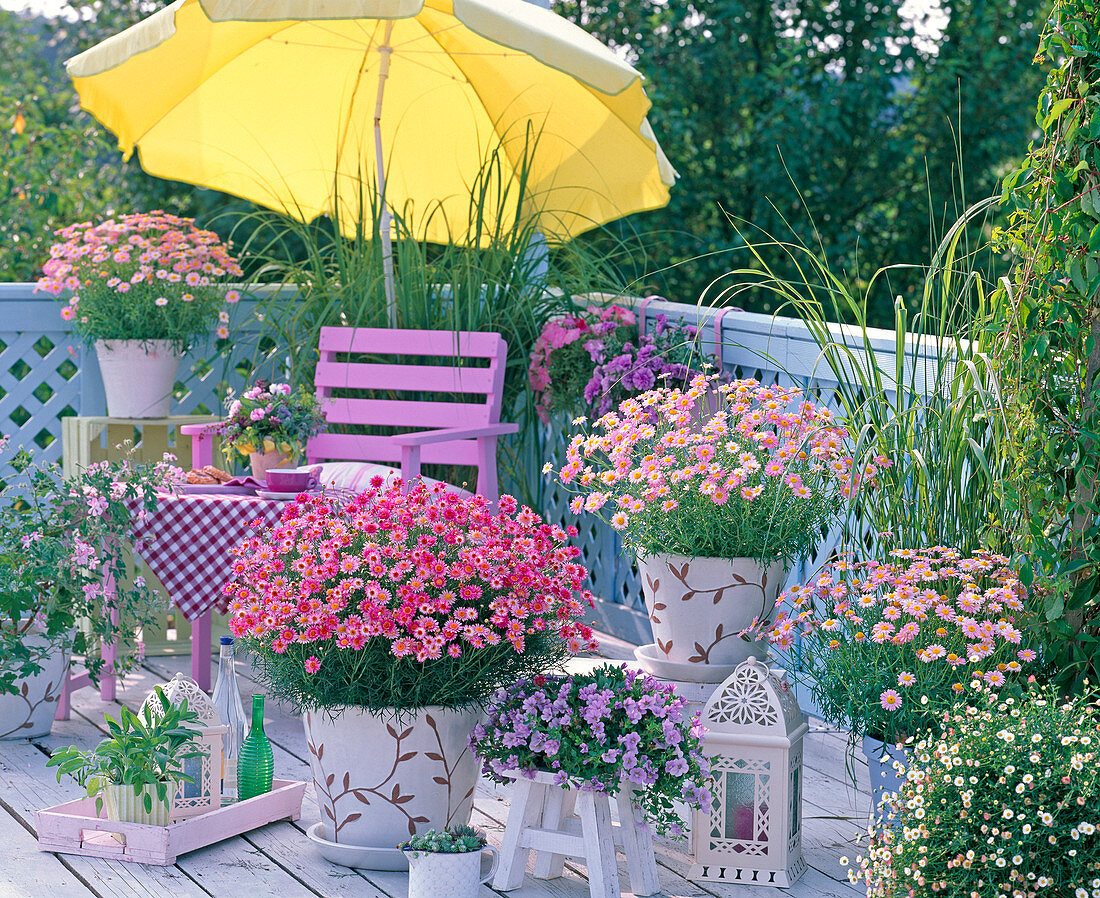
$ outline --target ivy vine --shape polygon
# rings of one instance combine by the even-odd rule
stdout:
[[[1016,257],[1012,273],[1002,281],[997,297],[998,351],[1015,468],[1002,496],[1015,532],[1023,578],[1042,596],[1044,608],[1037,626],[1046,646],[1045,659],[1062,689],[1077,691],[1085,681],[1100,681],[1100,506],[1097,501],[1100,472],[1100,114],[1100,2],[1096,0],[1056,0],[1035,60],[1052,66],[1039,98],[1036,123],[1040,131],[1021,167],[1005,178],[1002,200],[1009,214],[1006,228],[993,234],[996,244]]]

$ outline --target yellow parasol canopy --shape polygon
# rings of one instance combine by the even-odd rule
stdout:
[[[463,238],[448,231],[448,222],[467,222],[471,186],[494,147],[502,147],[508,165],[519,167],[532,133],[537,146],[528,163],[528,209],[550,240],[564,240],[617,217],[666,204],[675,173],[657,143],[646,117],[650,104],[637,71],[581,29],[548,10],[515,0],[178,0],[152,16],[70,60],[67,66],[84,107],[118,136],[120,149],[128,156],[136,149],[147,172],[231,193],[307,221],[327,212],[350,234],[360,221],[361,184],[377,184],[387,207],[410,211],[417,236],[438,242]]]

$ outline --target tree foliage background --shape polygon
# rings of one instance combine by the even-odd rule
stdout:
[[[1032,64],[1047,3],[1036,0],[956,0],[940,5],[950,16],[936,43],[922,37],[924,20],[902,18],[902,3],[891,0],[556,0],[554,8],[624,53],[647,76],[653,128],[681,177],[668,208],[630,217],[615,230],[646,251],[634,274],[642,279],[638,292],[651,289],[677,301],[695,302],[714,280],[739,263],[728,250],[740,241],[726,214],[749,225],[749,240],[767,235],[815,248],[857,283],[884,265],[928,263],[933,239],[965,208],[960,184],[970,202],[994,194],[1000,177],[1022,157],[1034,125],[1033,102],[1045,76]],[[870,310],[870,324],[891,325],[895,292],[917,303],[919,278],[895,277]],[[762,296],[756,310],[771,311]]]
[[[856,283],[884,264],[927,262],[932,235],[961,210],[960,182],[971,200],[989,195],[1024,153],[1033,123],[1031,111],[1044,74],[1031,64],[1046,3],[1039,0],[951,0],[946,28],[936,43],[920,37],[920,22],[902,17],[897,0],[556,0],[555,9],[627,56],[648,76],[654,129],[681,177],[668,208],[638,215],[588,238],[622,260],[638,292],[655,290],[674,300],[693,302],[723,273],[741,263],[730,252],[739,239],[728,217],[751,223],[750,236],[762,232],[817,248]],[[35,279],[54,227],[120,210],[162,208],[206,220],[245,204],[220,195],[146,177],[136,162],[122,163],[112,137],[79,108],[62,68],[63,60],[160,6],[143,0],[73,2],[77,22],[28,19],[0,11],[0,244],[0,277],[10,281]],[[892,321],[892,292],[914,297],[917,280],[896,276],[871,311],[871,324]],[[231,224],[227,216],[214,224],[223,233]]]

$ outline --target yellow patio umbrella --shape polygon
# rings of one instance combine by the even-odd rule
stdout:
[[[527,206],[520,214],[536,216],[539,229],[551,240],[564,240],[620,216],[665,205],[676,174],[661,150],[646,117],[650,105],[639,73],[586,32],[550,11],[520,0],[180,0],[66,63],[84,107],[116,134],[127,158],[136,149],[147,173],[228,192],[306,221],[327,213],[350,235],[370,209],[360,209],[363,182],[376,184],[382,200],[379,228],[386,267],[388,305],[393,304],[390,208],[436,213],[411,223],[418,236],[440,243],[455,239],[446,222],[467,219],[471,186],[494,148],[501,148],[509,166],[527,166]],[[532,132],[538,142],[525,162]]]

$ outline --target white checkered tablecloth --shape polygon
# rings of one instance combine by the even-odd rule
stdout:
[[[158,511],[134,528],[135,551],[161,581],[174,604],[179,607],[188,620],[193,620],[212,607],[223,614],[228,609],[228,599],[221,591],[229,576],[232,559],[231,550],[254,533],[253,523],[261,519],[265,528],[276,524],[284,503],[247,495],[187,494],[178,496],[158,495]]]

